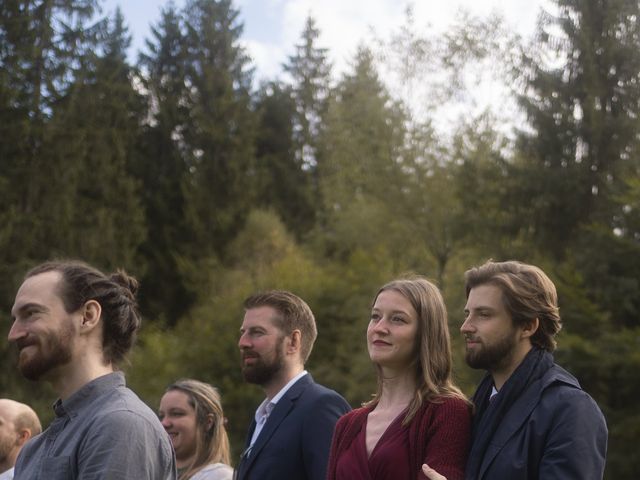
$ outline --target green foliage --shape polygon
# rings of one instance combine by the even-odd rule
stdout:
[[[309,171],[296,153],[297,149],[294,137],[294,126],[296,114],[296,105],[291,88],[275,82],[271,82],[262,86],[257,95],[255,108],[259,118],[259,123],[256,138],[257,195],[263,207],[271,207],[278,213],[289,229],[300,237],[313,227],[315,216],[315,191]]]
[[[107,270],[122,265],[142,279],[140,302],[146,321],[127,372],[129,384],[155,409],[166,386],[180,377],[195,377],[220,387],[236,457],[263,391],[241,379],[237,341],[244,298],[256,291],[275,288],[291,290],[306,300],[314,311],[320,333],[307,367],[318,381],[342,393],[356,407],[375,391],[375,375],[366,350],[365,333],[372,299],[381,285],[408,272],[427,275],[442,287],[450,316],[455,378],[469,396],[482,373],[465,368],[459,327],[463,320],[465,270],[486,260],[515,258],[541,266],[557,284],[563,322],[555,358],[576,376],[603,409],[611,431],[606,478],[629,479],[640,469],[633,450],[640,437],[640,418],[637,412],[640,327],[640,169],[638,165],[639,31],[637,2],[584,2],[557,0],[542,17],[535,43],[524,48],[496,17],[480,19],[464,14],[443,36],[417,30],[410,9],[404,26],[374,50],[359,47],[350,69],[332,88],[327,49],[319,47],[321,33],[311,17],[285,67],[287,83],[273,79],[252,90],[252,66],[242,45],[242,21],[230,0],[189,0],[182,10],[171,4],[163,10],[136,68],[127,63],[129,36],[121,13],[107,20],[93,15],[94,1],[29,2],[0,0],[0,271],[0,304],[7,313],[25,270],[51,256],[81,257]],[[511,146],[496,113],[464,114],[450,137],[435,130],[439,118],[429,116],[469,89],[466,66],[487,63],[522,87],[520,103],[529,121]],[[46,385],[27,383],[16,373],[14,349],[0,341],[1,394],[31,403],[48,424],[54,394]],[[4,315],[0,334],[7,335],[11,320]],[[384,81],[397,78],[391,89]]]
[[[331,68],[328,58],[328,50],[318,46],[320,31],[317,27],[314,18],[308,16],[301,37],[301,43],[296,45],[296,53],[289,57],[288,61],[284,66],[284,70],[290,75],[292,84],[292,94],[295,104],[295,109],[293,117],[294,129],[293,137],[296,157],[306,170],[313,172],[318,164],[317,149],[318,138],[323,126],[329,95]]]
[[[186,250],[190,240],[185,215],[185,195],[183,190],[188,184],[188,149],[184,139],[184,132],[192,126],[189,113],[187,78],[187,43],[183,28],[183,18],[171,3],[162,13],[158,25],[152,28],[152,39],[146,42],[147,52],[140,55],[141,81],[147,91],[148,108],[151,121],[143,126],[137,154],[132,165],[132,170],[141,185],[140,196],[147,221],[146,237],[139,250],[139,260],[145,267],[141,280],[140,305],[150,318],[161,320],[172,326],[188,310],[195,300],[196,293],[188,288],[187,272],[180,266],[189,264]]]
[[[0,303],[7,312],[13,292],[11,285],[24,267],[36,259],[41,259],[67,251],[69,224],[76,201],[73,190],[78,166],[73,155],[77,139],[62,144],[60,134],[64,129],[59,121],[54,125],[54,109],[69,93],[75,80],[74,71],[81,63],[84,55],[95,43],[95,30],[102,24],[90,25],[90,21],[96,2],[92,0],[73,1],[65,0],[51,5],[47,2],[0,1],[0,159],[2,166],[0,173],[0,200],[3,206],[0,216],[0,260],[6,275],[2,286],[8,288],[0,291]],[[72,190],[65,188],[70,182]]]
[[[524,62],[529,81],[520,101],[533,128],[520,134],[520,148],[524,155],[519,178],[522,204],[528,199],[529,217],[519,219],[529,226],[533,239],[560,258],[570,246],[581,227],[595,221],[610,225],[612,220],[610,207],[611,193],[618,192],[624,182],[624,175],[633,163],[629,153],[637,151],[637,128],[639,89],[637,76],[640,54],[637,47],[639,28],[637,20],[640,10],[638,2],[585,2],[570,0],[554,1],[555,12],[542,15],[539,30],[539,46]],[[559,66],[549,65],[541,59],[552,51]]]
[[[184,137],[188,150],[189,176],[183,186],[185,198],[185,218],[192,237],[191,249],[207,256],[219,254],[236,232],[252,200],[253,182],[251,173],[253,169],[255,118],[249,107],[252,75],[248,64],[249,60],[239,41],[243,26],[238,20],[238,11],[233,8],[230,0],[190,0],[184,8],[187,49],[187,82],[190,86],[188,104],[194,127],[184,131]]]
[[[63,125],[54,125],[71,133],[65,134],[77,148],[71,155],[75,162],[69,170],[76,168],[75,177],[66,183],[70,200],[68,233],[82,231],[83,235],[69,235],[65,240],[64,254],[76,256],[107,268],[133,264],[137,249],[144,237],[144,218],[138,195],[138,184],[132,177],[129,170],[137,141],[138,127],[145,112],[141,95],[135,90],[131,82],[133,71],[126,61],[126,51],[131,41],[119,9],[114,18],[107,23],[99,38],[102,51],[100,55],[90,56],[77,74],[77,80],[66,100],[55,110]]]

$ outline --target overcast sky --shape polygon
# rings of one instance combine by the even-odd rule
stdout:
[[[300,38],[306,17],[310,14],[314,17],[321,31],[320,45],[329,49],[332,61],[338,72],[343,71],[355,52],[358,42],[371,37],[370,33],[372,29],[382,38],[403,24],[407,5],[413,5],[416,25],[442,29],[452,22],[461,7],[479,15],[485,15],[493,11],[501,12],[508,23],[515,30],[526,36],[533,31],[542,0],[417,0],[410,2],[406,0],[235,0],[234,5],[239,11],[245,27],[243,41],[257,68],[257,77],[272,79],[281,74],[281,65],[293,51]],[[130,57],[134,61],[149,34],[149,26],[159,21],[161,8],[167,4],[167,0],[103,0],[104,13],[113,12],[117,4],[121,8],[133,37],[133,43]],[[183,6],[186,0],[173,0],[178,7]]]

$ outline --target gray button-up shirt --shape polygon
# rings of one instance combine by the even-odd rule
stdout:
[[[145,480],[173,480],[177,478],[175,460],[170,440],[156,416],[125,384],[124,376],[120,371],[97,378],[85,385],[65,401],[58,400],[54,406],[56,417],[50,426],[41,434],[29,441],[21,451],[16,464],[14,480],[96,480],[100,479]]]

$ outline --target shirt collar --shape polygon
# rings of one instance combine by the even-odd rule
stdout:
[[[121,386],[125,386],[125,378],[123,372],[118,371],[101,376],[87,383],[65,400],[58,399],[53,406],[54,411],[57,417],[72,416],[79,410],[93,399],[105,392]]]
[[[297,381],[309,372],[304,370],[291,379],[271,400],[266,397],[257,409],[255,413],[255,418],[257,424],[261,418],[266,415],[268,416],[278,402]]]
[[[493,401],[494,397],[500,392],[496,389],[495,385],[492,385],[492,389],[490,394],[489,399],[490,402]]]

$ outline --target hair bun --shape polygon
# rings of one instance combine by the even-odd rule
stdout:
[[[122,269],[118,269],[117,271],[111,274],[109,278],[114,282],[121,286],[126,290],[130,292],[131,298],[135,298],[137,292],[139,287],[139,283],[134,277],[130,276]]]

